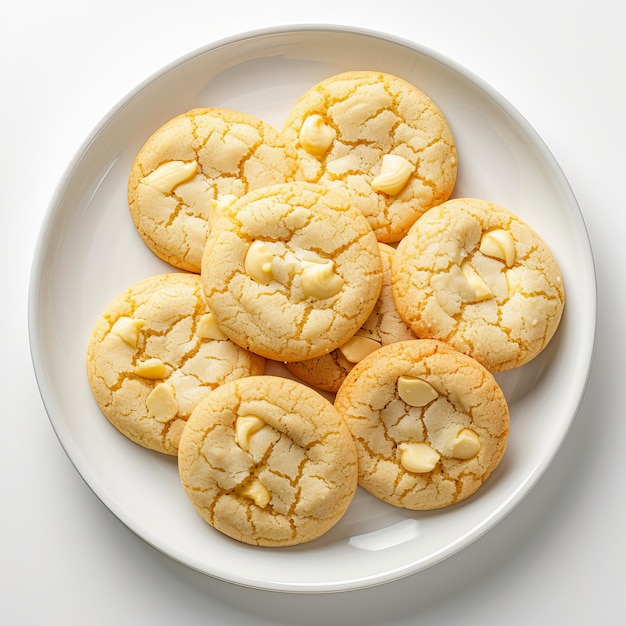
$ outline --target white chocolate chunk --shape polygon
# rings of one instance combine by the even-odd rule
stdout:
[[[345,155],[327,162],[326,165],[326,170],[331,174],[337,176],[341,176],[358,169],[360,166],[360,162],[358,156],[352,152]]]
[[[244,261],[244,268],[247,274],[257,282],[264,285],[268,285],[271,281],[273,277],[272,269],[273,255],[267,246],[263,241],[255,240],[250,245],[247,251]]]
[[[169,373],[169,368],[164,362],[157,358],[151,358],[138,363],[135,368],[134,373],[142,377],[149,379],[163,379],[168,377]]]
[[[321,156],[328,150],[335,138],[336,134],[333,128],[330,127],[319,114],[313,114],[305,119],[299,133],[299,137],[300,143],[306,152],[314,156]]]
[[[402,466],[408,471],[414,473],[426,473],[432,471],[439,461],[440,455],[426,443],[404,443],[397,446],[401,453],[400,462]]]
[[[331,260],[321,260],[320,262],[314,261],[303,261],[304,267],[301,280],[302,288],[305,294],[310,297],[317,299],[323,299],[328,298],[338,293],[344,284],[343,280],[339,275],[335,273],[335,263]]]
[[[473,268],[468,261],[464,261],[461,266],[461,270],[465,278],[471,287],[473,296],[472,301],[479,302],[493,297],[493,293],[487,284]]]
[[[233,194],[226,194],[211,201],[211,209],[208,222],[209,222],[209,228],[212,229],[219,218],[223,216],[227,208],[233,204],[238,198]]]
[[[197,173],[197,161],[188,162],[182,161],[170,161],[164,163],[158,167],[148,175],[143,178],[143,182],[163,193],[171,193],[178,185],[191,179]]]
[[[268,505],[271,499],[271,493],[257,478],[254,481],[237,489],[236,491],[240,496],[251,499],[258,507],[264,508]]]
[[[507,267],[511,267],[515,263],[516,255],[515,243],[510,231],[503,229],[497,229],[487,232],[482,236],[479,249],[483,254],[503,261]]]
[[[524,293],[525,284],[524,281],[524,275],[513,270],[505,272],[505,277],[507,285],[508,293],[509,297],[511,297],[517,293]]]
[[[397,195],[406,185],[414,170],[414,166],[406,159],[400,155],[392,154],[383,155],[380,172],[372,181],[371,186],[374,191],[382,192],[388,195]]]
[[[145,320],[125,317],[120,317],[114,324],[111,330],[112,333],[118,336],[130,346],[136,349],[140,330],[145,324]]]
[[[178,403],[175,397],[173,388],[169,383],[163,382],[156,385],[146,399],[146,405],[149,413],[159,422],[166,423],[173,419],[178,414]]]
[[[480,440],[477,434],[472,430],[465,428],[458,433],[453,442],[451,448],[451,454],[453,458],[464,460],[470,459],[476,456],[480,450],[481,446]]]
[[[368,355],[378,349],[381,345],[379,342],[371,338],[355,335],[338,348],[349,363],[358,363]]]
[[[201,316],[196,332],[197,336],[203,339],[224,340],[228,338],[219,327],[212,313],[208,313]]]
[[[266,425],[262,419],[253,415],[239,416],[235,422],[235,441],[244,451],[249,451],[251,437]]]
[[[403,375],[398,378],[397,385],[398,394],[403,401],[410,406],[421,407],[431,402],[437,398],[439,394],[435,388],[427,382],[420,378],[406,375]]]

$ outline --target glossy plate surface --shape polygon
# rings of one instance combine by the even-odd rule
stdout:
[[[387,582],[423,569],[453,555],[495,525],[530,491],[556,454],[575,415],[586,383],[594,341],[596,300],[593,261],[585,227],[577,203],[555,160],[527,122],[495,91],[461,67],[416,44],[372,32],[340,28],[307,26],[255,32],[213,44],[177,61],[142,84],[109,113],[83,145],[60,184],[42,228],[31,276],[29,327],[33,361],[43,401],[60,442],[81,476],[106,506],[136,534],[172,558],[209,575],[247,586],[281,591],[316,592],[356,589]],[[150,133],[173,116],[197,106],[222,106],[250,113],[280,128],[289,108],[308,87],[332,74],[353,69],[373,69],[393,73],[417,85],[435,100],[450,122],[459,150],[459,176],[454,196],[474,196],[504,205],[529,223],[549,245],[563,273],[567,302],[561,325],[549,347],[529,365],[497,376],[510,404],[512,424],[508,450],[501,465],[476,495],[455,507],[423,514],[394,508],[359,490],[344,519],[323,538],[302,546],[284,549],[255,548],[230,540],[206,525],[191,507],[179,482],[176,460],[145,450],[125,439],[104,419],[91,394],[85,371],[85,349],[95,321],[112,298],[137,280],[172,269],[154,256],[142,242],[132,224],[126,200],[126,182],[133,158]]]

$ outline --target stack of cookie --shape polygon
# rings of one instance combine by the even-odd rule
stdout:
[[[533,230],[510,211],[482,199],[452,198],[457,173],[457,155],[452,132],[441,110],[423,91],[397,77],[377,72],[357,71],[333,76],[312,87],[293,105],[280,132],[248,114],[216,108],[193,109],[169,121],[149,138],[136,157],[129,178],[128,197],[133,224],[150,249],[174,268],[171,273],[147,278],[118,295],[98,320],[88,347],[88,374],[93,393],[104,414],[121,433],[145,447],[178,457],[182,485],[199,514],[222,533],[246,543],[269,546],[292,545],[320,537],[344,515],[359,484],[377,498],[406,509],[425,510],[449,506],[475,493],[504,455],[509,431],[509,411],[493,373],[521,366],[539,354],[557,330],[565,299],[559,270],[547,246]],[[280,365],[285,375],[265,375],[268,360]]]

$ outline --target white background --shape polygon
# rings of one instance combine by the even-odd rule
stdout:
[[[213,2],[209,0],[80,2],[73,0],[2,2],[0,6],[0,145],[2,289],[0,367],[2,438],[0,481],[0,615],[3,624],[221,624],[299,625],[336,624],[604,624],[623,623],[623,566],[626,555],[624,361],[625,262],[624,257],[624,121],[626,46],[618,3],[607,0],[526,0],[517,4],[497,0],[424,2],[420,0]],[[459,63],[492,85],[534,126],[560,164],[578,200],[593,245],[598,283],[598,323],[595,359],[580,410],[557,457],[533,491],[494,529],[454,557],[419,574],[377,588],[329,595],[291,595],[247,589],[199,575],[165,557],[132,534],[98,500],[76,472],[56,438],[38,394],[29,354],[27,320],[29,272],[40,226],[59,179],[87,135],[130,90],[164,66],[208,43],[246,31],[280,25],[305,23],[351,25],[410,39]]]

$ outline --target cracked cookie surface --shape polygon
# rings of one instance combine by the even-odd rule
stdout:
[[[455,142],[449,125],[442,112],[432,99],[415,86],[394,75],[371,71],[351,71],[330,77],[312,87],[297,101],[288,115],[281,132],[287,144],[295,149],[298,166],[296,177],[301,180],[348,188],[355,204],[366,217],[380,242],[394,242],[400,239],[419,215],[429,208],[448,199],[456,183],[457,157]]]
[[[220,384],[239,377],[263,374],[265,363],[263,358],[245,351],[225,337],[216,326],[207,309],[198,274],[170,273],[146,278],[129,287],[110,302],[95,324],[87,349],[87,373],[92,392],[103,413],[118,430],[131,440],[147,448],[170,455],[176,455],[183,426],[198,402],[206,393]]]
[[[287,369],[301,380],[323,391],[336,393],[347,375],[357,362],[380,346],[404,340],[415,339],[415,336],[398,314],[392,294],[391,273],[391,261],[396,249],[380,242],[379,247],[383,270],[383,282],[381,292],[374,309],[361,328],[346,343],[329,353],[316,358],[303,361],[285,363]]]
[[[431,209],[419,219],[398,246],[392,267],[394,296],[399,313],[418,337],[444,340],[461,352],[471,355],[492,372],[508,370],[523,365],[539,354],[554,335],[561,319],[565,298],[561,275],[557,264],[547,245],[525,222],[505,208],[481,199],[462,198],[450,200]]]
[[[176,267],[191,272],[199,273],[202,253],[210,227],[211,210],[225,198],[240,197],[252,189],[293,179],[294,160],[288,156],[276,130],[265,122],[245,113],[219,108],[196,108],[188,111],[168,121],[149,138],[139,151],[132,166],[128,183],[128,199],[131,216],[137,230],[150,249],[162,259]]]
[[[492,374],[471,357],[461,354],[443,342],[432,340],[413,340],[388,345],[371,354],[353,368],[336,396],[335,405],[353,435],[359,459],[359,484],[377,498],[399,507],[415,510],[437,509],[457,503],[476,492],[501,461],[507,445],[510,421],[506,400]]]
[[[179,471],[183,487],[192,504],[204,520],[221,532],[241,542],[263,546],[284,546],[300,544],[318,538],[336,524],[348,508],[357,487],[357,456],[350,433],[331,403],[309,387],[292,380],[273,376],[260,376],[242,379],[225,384],[206,396],[194,411],[186,425],[180,442]]]
[[[382,264],[376,239],[367,221],[351,204],[348,195],[319,185],[299,182],[271,186],[251,192],[225,209],[209,237],[203,258],[201,276],[208,304],[220,327],[230,338],[241,346],[265,357],[284,362],[312,358],[331,351],[355,333],[374,309],[382,284]]]

